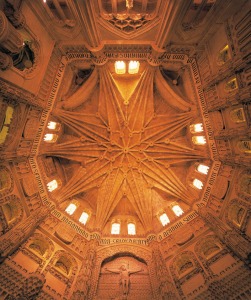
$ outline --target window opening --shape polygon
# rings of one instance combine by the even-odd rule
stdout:
[[[112,226],[111,230],[111,234],[119,234],[120,232],[120,223],[113,223]]]
[[[205,136],[193,136],[192,138],[192,142],[197,145],[202,145],[206,144],[206,140]]]
[[[137,74],[139,70],[139,61],[131,61],[129,62],[129,66],[128,73],[131,74]]]
[[[58,184],[57,180],[53,179],[55,180],[50,181],[52,182],[47,183],[47,187],[49,192],[51,192],[56,189],[58,188]]]
[[[128,226],[128,234],[131,235],[135,235],[136,233],[136,227],[134,223],[128,223],[127,228]]]
[[[73,214],[75,211],[77,207],[75,204],[71,203],[70,203],[65,210],[69,215],[73,215]]]
[[[201,164],[199,164],[197,168],[197,171],[203,174],[208,174],[209,168],[208,166]]]
[[[203,184],[202,181],[198,180],[199,179],[194,179],[193,182],[193,186],[197,188],[198,189],[202,189],[203,188]]]
[[[116,61],[115,64],[115,70],[116,74],[125,74],[126,70],[126,66],[124,61]]]
[[[172,209],[176,216],[181,216],[184,212],[179,205],[174,205],[172,208]]]
[[[79,222],[85,225],[89,217],[88,213],[84,212],[83,212],[80,217],[79,220]]]
[[[197,133],[202,132],[204,131],[203,126],[203,124],[201,123],[196,123],[198,124],[194,124],[190,125],[190,132],[193,133]]]
[[[164,226],[170,223],[170,221],[166,213],[163,213],[162,216],[161,214],[159,218],[163,226]]]

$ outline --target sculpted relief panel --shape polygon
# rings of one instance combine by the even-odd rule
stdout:
[[[100,277],[97,290],[96,297],[95,299],[102,299],[106,300],[111,299],[133,299],[138,300],[142,299],[149,300],[153,298],[149,276],[148,269],[146,265],[142,262],[133,257],[127,256],[121,256],[123,257],[118,257],[109,262],[105,262],[101,268]]]

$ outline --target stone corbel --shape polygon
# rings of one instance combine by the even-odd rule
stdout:
[[[95,65],[101,66],[106,64],[108,60],[104,52],[104,45],[102,42],[98,47],[94,48],[89,48],[90,51],[92,55],[92,60]]]
[[[152,48],[152,49],[150,54],[147,59],[148,63],[152,66],[158,66],[162,63],[162,59],[161,59],[165,52],[165,50],[158,47],[157,45],[153,44],[152,45],[151,44]]]
[[[22,50],[23,46],[23,39],[20,33],[13,26],[8,20],[3,11],[0,11],[0,44],[3,49],[8,53],[8,52],[13,53],[18,53]]]
[[[5,3],[4,12],[7,17],[12,24],[15,28],[19,29],[23,28],[26,23],[25,17],[24,16],[20,11],[20,0],[16,1],[5,0]]]

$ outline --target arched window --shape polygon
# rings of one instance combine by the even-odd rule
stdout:
[[[131,61],[129,62],[128,73],[131,74],[137,74],[139,70],[139,61]]]
[[[168,217],[166,213],[164,213],[159,216],[160,221],[162,224],[164,226],[170,223],[170,219]]]
[[[45,240],[45,239],[41,237],[42,238],[33,238],[28,247],[34,252],[40,255],[41,256],[45,256],[46,254],[49,250],[50,246],[49,242]]]
[[[176,258],[174,263],[176,268],[175,268],[177,272],[179,277],[183,276],[189,273],[193,270],[195,266],[194,267],[194,262],[190,255],[186,254],[181,254]]]
[[[203,184],[202,181],[198,180],[199,179],[194,179],[193,182],[193,186],[197,188],[198,189],[202,189],[203,188]]]
[[[116,74],[125,74],[126,70],[126,66],[124,61],[116,61],[115,64],[115,70]]]
[[[0,134],[0,144],[3,144],[5,141],[7,137],[9,129],[7,126],[3,126],[1,131]]]
[[[51,192],[58,188],[59,185],[57,180],[55,179],[53,180],[48,183],[47,184],[47,188],[49,192]]]
[[[199,255],[203,257],[207,260],[210,259],[216,255],[222,250],[222,246],[221,245],[217,238],[214,236],[206,236],[206,237],[201,239],[197,244],[196,242],[195,251],[199,253]]]
[[[71,269],[71,265],[72,265],[70,260],[66,257],[64,256],[62,256],[56,261],[55,266],[60,272],[65,274],[68,275],[70,274]]]
[[[4,123],[5,125],[9,125],[11,122],[14,111],[14,108],[10,106],[7,106],[5,115],[5,119]]]
[[[245,208],[238,203],[233,203],[229,208],[228,216],[229,220],[239,227],[243,226],[242,225],[247,212]]]
[[[77,205],[73,203],[70,203],[65,210],[69,215],[73,215],[73,214],[76,210],[77,209]]]
[[[240,151],[246,153],[251,153],[251,141],[247,140],[245,141],[239,141],[237,144]]]
[[[15,223],[20,219],[21,219],[22,213],[23,213],[21,208],[20,205],[20,201],[19,199],[14,197],[9,201],[3,204],[1,208],[7,225],[11,225]]]
[[[218,56],[217,63],[218,65],[222,65],[226,63],[230,58],[230,54],[229,47],[230,46],[226,45],[219,51]]]
[[[199,164],[196,169],[197,169],[198,172],[204,174],[208,174],[209,168],[210,167],[202,164]]]
[[[8,224],[12,223],[19,215],[19,207],[15,204],[17,203],[8,202],[2,206],[3,213],[7,223]]]
[[[120,223],[116,222],[114,222],[113,224],[112,222],[111,233],[112,234],[120,234]]]
[[[58,137],[58,136],[57,134],[47,133],[46,135],[45,133],[44,140],[45,142],[52,143],[56,142],[56,141]]]
[[[89,217],[89,214],[86,212],[82,212],[82,213],[79,219],[79,222],[85,225]]]
[[[127,224],[128,234],[129,235],[135,235],[136,233],[136,227],[134,223],[131,222]]]
[[[212,257],[220,251],[221,249],[216,243],[210,240],[209,241],[205,241],[202,246],[202,252],[205,257],[206,258],[208,259]]]
[[[8,231],[19,223],[23,216],[24,211],[19,198],[14,195],[9,195],[9,196],[2,198],[1,198],[4,204],[3,203],[0,207],[0,217],[1,215],[0,222],[0,232],[3,231],[4,233]]]
[[[184,212],[179,205],[174,205],[172,208],[172,209],[176,216],[181,216]]]
[[[12,119],[14,112],[14,108],[11,106],[7,106],[6,108],[4,121],[1,128],[1,123],[0,126],[0,144],[3,144],[5,141],[7,137],[9,130],[9,129]]]
[[[49,121],[47,125],[47,128],[51,130],[59,131],[61,126],[59,123],[53,121]]]
[[[246,121],[244,110],[241,106],[240,108],[234,109],[231,111],[230,112],[230,117],[233,122],[237,123],[241,123]]]
[[[206,144],[206,140],[205,136],[193,136],[192,138],[192,142],[196,145],[202,145]]]
[[[194,134],[195,133],[203,132],[204,131],[203,126],[203,124],[201,123],[196,123],[198,124],[194,124],[190,125],[190,132]]]

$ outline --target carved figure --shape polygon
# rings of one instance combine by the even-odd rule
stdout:
[[[107,271],[114,273],[120,274],[120,284],[122,284],[122,288],[123,292],[124,295],[128,295],[129,291],[130,275],[136,273],[143,271],[143,269],[142,269],[135,271],[131,271],[127,270],[126,266],[122,264],[118,271],[114,270],[110,270],[106,268],[104,269]]]

